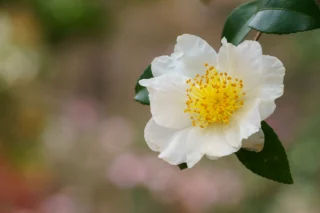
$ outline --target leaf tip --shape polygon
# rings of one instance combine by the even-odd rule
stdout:
[[[288,184],[289,185],[294,184],[294,182],[292,176],[291,175],[288,177],[287,178],[285,181],[283,181],[284,184]]]
[[[148,97],[148,93],[146,89],[145,88],[137,92],[134,98],[134,100],[144,105],[150,105],[150,102]]]

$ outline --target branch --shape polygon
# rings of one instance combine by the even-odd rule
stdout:
[[[259,30],[254,38],[254,41],[258,41],[260,38],[262,34]]]

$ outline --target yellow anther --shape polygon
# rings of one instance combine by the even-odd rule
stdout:
[[[200,128],[204,128],[212,123],[227,124],[229,123],[230,117],[237,109],[241,108],[244,102],[243,102],[242,98],[245,94],[242,90],[243,84],[241,79],[238,85],[238,79],[233,78],[225,72],[218,72],[213,66],[209,66],[209,64],[205,64],[206,68],[206,71],[204,75],[197,74],[193,80],[189,79],[186,81],[190,88],[186,90],[187,94],[186,107],[185,112],[190,114],[190,118],[193,126],[199,126]]]

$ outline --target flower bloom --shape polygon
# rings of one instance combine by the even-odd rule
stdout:
[[[245,41],[237,46],[227,43],[226,39],[222,39],[222,46],[218,54],[206,41],[196,36],[190,35],[183,35],[178,37],[174,52],[169,56],[161,56],[154,59],[151,66],[154,78],[139,80],[140,85],[145,86],[149,93],[150,105],[152,117],[145,127],[145,140],[151,149],[160,153],[159,157],[173,165],[186,163],[190,169],[205,155],[211,159],[216,159],[237,152],[241,147],[254,151],[261,151],[264,143],[264,137],[261,127],[261,122],[273,113],[275,109],[275,99],[283,95],[283,79],[285,72],[283,65],[277,58],[262,54],[261,45],[255,41]]]

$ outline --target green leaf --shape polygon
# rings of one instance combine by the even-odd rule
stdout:
[[[236,153],[237,156],[243,165],[254,173],[263,177],[282,183],[288,184],[292,184],[293,182],[288,161],[285,150],[280,141],[278,137],[271,127],[264,121],[260,124],[262,125],[262,129],[265,135],[265,140],[264,149],[260,152],[255,152],[242,149]]]
[[[260,0],[259,3],[258,10],[255,16],[250,20],[249,25],[252,28],[265,33],[278,34],[286,34],[299,32],[316,29],[320,28],[320,11],[318,6],[315,0]]]
[[[142,86],[137,82],[135,88],[135,94],[136,94],[134,99],[142,104],[146,105],[150,105],[150,103],[148,95],[149,94],[146,88]],[[149,79],[153,77],[151,69],[151,65],[149,65],[145,71],[143,73],[138,80],[138,81],[142,79]]]
[[[179,164],[178,166],[180,169],[181,170],[188,169],[188,167],[186,163],[181,163],[183,164]]]
[[[257,4],[254,0],[253,2],[249,2],[241,5],[239,6],[235,9],[233,11],[229,16],[224,26],[224,28],[222,34],[222,39],[224,36],[227,40],[227,41],[235,45],[238,45],[244,38],[249,32],[251,29],[248,25],[248,24],[254,15],[257,10]]]

